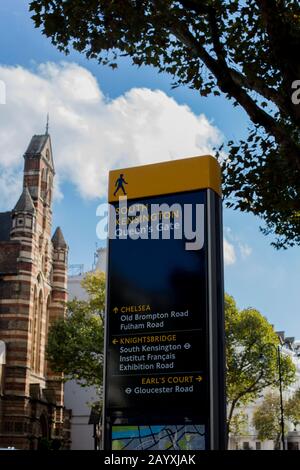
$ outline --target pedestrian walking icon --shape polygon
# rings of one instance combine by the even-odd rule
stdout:
[[[125,181],[124,176],[124,174],[120,174],[119,178],[117,179],[115,183],[116,189],[114,193],[114,196],[116,196],[119,190],[122,189],[124,195],[126,195],[126,190],[125,192],[124,184],[129,184]]]

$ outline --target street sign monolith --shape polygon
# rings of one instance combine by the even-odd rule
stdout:
[[[109,224],[105,353],[104,406],[104,449],[147,450],[219,449],[225,446],[224,336],[222,224],[220,170],[217,160],[210,156],[203,156],[113,171],[109,175],[109,201],[110,207]]]

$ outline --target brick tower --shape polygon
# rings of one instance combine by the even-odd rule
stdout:
[[[6,361],[1,375],[2,385],[0,389],[0,447],[13,446],[19,449],[37,449],[42,439],[60,439],[65,446],[64,421],[65,417],[62,376],[53,374],[47,365],[45,352],[49,326],[56,318],[64,316],[65,308],[63,304],[67,299],[67,264],[68,248],[60,228],[57,228],[51,240],[53,180],[55,173],[54,169],[50,135],[34,135],[24,155],[24,168],[23,191],[13,211],[0,214],[0,340],[4,342],[6,350]]]

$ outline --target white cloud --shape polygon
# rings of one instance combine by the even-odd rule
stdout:
[[[234,245],[227,241],[225,237],[223,240],[224,260],[225,267],[233,264],[236,262],[236,256],[235,249]]]
[[[242,259],[245,259],[250,256],[252,252],[252,248],[249,245],[239,242],[239,248]]]
[[[244,260],[250,256],[252,252],[252,248],[246,243],[241,241],[240,237],[234,233],[230,227],[226,226],[225,225],[224,230],[226,237],[226,239],[224,235],[224,259],[225,265],[230,265],[236,263],[237,259]]]
[[[48,63],[40,65],[34,72],[20,67],[0,66],[0,80],[5,81],[7,93],[7,104],[0,107],[0,188],[2,195],[0,202],[0,209],[7,208],[8,201],[15,203],[15,192],[19,193],[19,187],[14,187],[20,177],[22,168],[22,156],[33,133],[43,133],[47,112],[50,112],[50,132],[52,140],[57,177],[60,184],[67,179],[75,185],[83,197],[91,198],[105,196],[108,171],[115,168],[155,162],[188,156],[211,153],[213,146],[221,141],[222,137],[218,129],[211,124],[203,114],[195,115],[187,106],[181,105],[161,91],[135,88],[112,100],[105,98],[95,78],[88,70],[73,63]]]
[[[13,205],[16,203],[22,191],[23,176],[21,172],[17,171],[12,171],[6,168],[1,168],[0,164],[0,210],[11,210]]]

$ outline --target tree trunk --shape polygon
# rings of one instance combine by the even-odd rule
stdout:
[[[229,436],[231,420],[232,420],[233,414],[236,404],[238,400],[233,400],[231,404],[230,409],[227,420],[226,429],[226,448],[228,451],[229,440]]]

